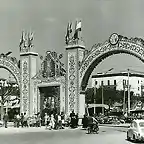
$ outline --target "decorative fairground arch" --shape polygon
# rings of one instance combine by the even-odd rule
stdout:
[[[67,56],[67,85],[66,102],[67,100],[66,106],[66,110],[68,114],[73,110],[81,116],[85,113],[85,92],[88,82],[90,76],[95,67],[103,60],[108,57],[112,55],[120,53],[124,53],[132,55],[144,62],[144,40],[140,38],[128,38],[114,33],[110,36],[108,40],[107,40],[103,43],[101,43],[94,45],[90,51],[87,51],[85,48],[81,37],[79,37],[81,33],[81,28],[80,31],[75,31],[74,34],[77,32],[79,34],[77,38],[71,37],[69,37],[66,48]]]
[[[11,72],[12,76],[13,75],[17,82],[20,88],[21,81],[21,77],[20,70],[18,66],[18,62],[16,58],[15,57],[11,57],[4,54],[0,54],[0,67],[6,69],[10,72]]]
[[[58,90],[59,95],[57,98],[55,95],[55,105],[59,108],[59,112],[65,112],[65,73],[64,75],[61,73],[64,69],[63,63],[59,60],[62,58],[62,54],[59,55],[55,52],[47,51],[44,57],[35,52],[35,48],[33,44],[33,34],[32,32],[26,33],[28,32],[22,32],[22,36],[21,38],[19,48],[20,46],[20,61],[21,81],[21,102],[20,109],[21,113],[25,113],[29,116],[32,116],[36,114],[41,113],[41,102],[42,102],[41,98],[45,98],[42,92],[40,92],[40,89],[44,87],[52,87],[54,86],[59,87],[59,92]]]

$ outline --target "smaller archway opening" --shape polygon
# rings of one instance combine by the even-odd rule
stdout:
[[[42,119],[44,117],[47,112],[48,115],[55,114],[53,115],[61,113],[60,112],[60,85],[54,85],[50,86],[42,86],[38,87],[40,94],[40,111]]]
[[[9,122],[10,121],[12,121],[14,119],[15,115],[19,114],[20,112],[20,90],[19,85],[15,77],[11,72],[6,69],[5,70],[2,66],[0,69],[0,112],[1,120],[3,119],[4,115],[8,115]]]

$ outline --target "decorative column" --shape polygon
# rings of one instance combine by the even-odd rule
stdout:
[[[34,94],[34,84],[32,78],[33,77],[36,75],[37,70],[36,65],[37,67],[37,60],[38,54],[34,52],[33,53],[34,48],[32,43],[33,37],[33,33],[29,33],[27,34],[23,32],[22,31],[22,35],[19,47],[20,47],[20,60],[21,78],[21,93],[20,91],[21,97],[21,102],[20,111],[21,113],[25,113],[29,116],[33,115],[35,110],[34,109],[34,105],[35,97],[37,97],[38,96]]]
[[[67,69],[66,86],[66,114],[69,115],[74,109],[74,112],[79,114],[79,116],[80,116],[85,113],[85,109],[84,112],[81,112],[81,110],[84,110],[81,107],[85,102],[81,100],[79,81],[79,70],[82,60],[84,56],[84,53],[85,47],[81,37],[81,21],[77,22],[76,21],[76,25],[75,30],[73,35],[71,34],[72,32],[72,24],[68,24],[67,32],[66,37],[66,53],[67,57],[66,59],[67,65]]]

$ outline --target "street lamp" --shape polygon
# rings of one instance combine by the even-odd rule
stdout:
[[[129,77],[130,73],[128,68],[127,72],[128,70],[128,114],[130,114],[130,90]]]
[[[95,81],[94,88],[94,115],[96,112],[96,106],[95,108],[96,100],[96,89],[97,81]]]
[[[103,87],[103,83],[101,83],[102,91],[102,106],[104,103],[104,94]],[[115,68],[110,68],[110,69],[103,73],[96,73],[99,74],[103,74],[104,75],[113,70]],[[102,107],[102,113],[104,116],[104,107]]]

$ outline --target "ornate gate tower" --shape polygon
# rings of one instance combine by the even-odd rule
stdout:
[[[31,78],[35,76],[37,71],[37,61],[38,53],[34,52],[34,47],[32,43],[33,39],[33,33],[30,33],[32,32],[25,34],[27,33],[22,32],[22,35],[19,47],[20,47],[20,61],[21,79],[21,105],[20,107],[21,113],[25,113],[30,116],[31,115],[33,114],[33,97],[35,96],[33,90],[33,82]]]
[[[85,110],[85,96],[81,91],[80,93],[79,80],[79,71],[80,65],[84,56],[85,47],[81,35],[81,21],[76,21],[75,27],[75,31],[73,33],[72,24],[73,23],[69,23],[67,27],[67,32],[65,37],[66,47],[66,51],[67,59],[66,57],[67,63],[67,68],[66,87],[66,113],[69,115],[74,109],[74,112],[79,114],[79,116],[82,116],[84,114]]]

